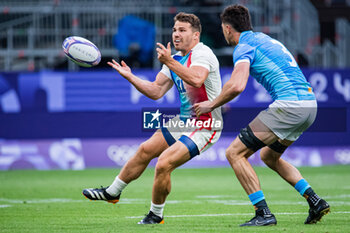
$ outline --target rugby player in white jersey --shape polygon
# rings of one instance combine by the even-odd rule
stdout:
[[[164,65],[153,82],[143,80],[134,75],[125,62],[118,63],[114,61],[107,63],[146,96],[154,100],[161,98],[175,84],[180,96],[181,105],[180,115],[171,120],[185,122],[184,127],[175,126],[167,128],[163,127],[154,133],[152,137],[140,145],[134,156],[129,159],[111,185],[105,188],[89,189],[83,190],[83,194],[90,200],[102,200],[114,203],[119,201],[122,190],[132,181],[136,179],[141,175],[152,159],[158,157],[155,169],[155,175],[152,193],[151,207],[147,216],[138,223],[141,224],[159,224],[164,223],[163,216],[163,211],[166,199],[171,189],[171,183],[170,176],[172,171],[209,148],[220,138],[222,123],[221,109],[219,108],[198,118],[192,110],[193,104],[208,100],[214,100],[221,91],[221,81],[218,60],[210,48],[200,42],[201,26],[199,18],[193,14],[179,13],[174,18],[174,23],[172,35],[173,45],[178,52],[172,57],[170,42],[165,46],[159,43],[157,49],[158,59]],[[193,127],[186,124],[189,121],[193,122],[193,118],[197,124]],[[203,122],[212,122],[208,125]]]

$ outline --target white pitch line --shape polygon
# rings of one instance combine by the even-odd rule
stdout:
[[[0,202],[4,202],[16,204],[20,204],[25,203],[32,204],[49,203],[64,203],[79,202],[83,202],[86,200],[82,200],[64,199],[60,198],[44,199],[31,199],[33,200],[27,199],[29,200],[23,199],[24,200],[14,199],[0,198]]]
[[[4,208],[11,207],[11,205],[0,205],[0,208]]]
[[[167,218],[175,218],[192,217],[209,217],[228,216],[252,216],[255,214],[251,213],[227,213],[225,214],[209,214],[191,215],[176,215],[164,216]],[[276,215],[307,215],[307,212],[303,212],[287,213],[283,212],[281,213],[273,213]],[[331,212],[331,214],[350,214],[350,211],[337,211],[335,212]],[[138,218],[142,218],[145,216],[128,216],[124,218],[126,218],[131,219]]]
[[[322,198],[327,199],[343,199],[350,198],[350,194],[343,194],[339,195],[335,195],[325,196]]]
[[[233,196],[229,195],[197,195],[196,198],[212,199],[225,198],[230,198]]]
[[[58,203],[83,203],[87,200],[78,200],[61,198],[39,199],[16,199],[0,198],[0,204],[35,204]],[[250,201],[236,200],[226,200],[208,199],[204,200],[202,199],[200,200],[168,200],[166,204],[185,204],[189,203],[194,204],[204,204],[202,203],[218,204],[236,206],[240,206],[251,205]],[[123,198],[117,205],[140,204],[144,205],[149,200],[145,199],[133,199]],[[270,201],[269,203],[272,205],[296,205],[294,204],[306,206],[308,202],[300,201],[296,202],[290,201]],[[350,206],[350,201],[337,201],[339,200],[334,201],[330,200],[329,202],[331,206]],[[338,196],[343,198],[343,195]],[[328,197],[329,198],[332,196]]]

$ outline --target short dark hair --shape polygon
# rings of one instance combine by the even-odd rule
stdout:
[[[236,31],[241,32],[251,30],[253,30],[251,23],[251,18],[249,12],[249,10],[245,7],[241,5],[237,4],[233,5],[232,5],[225,8],[221,15],[221,19],[222,23],[231,25]]]
[[[201,25],[200,20],[196,15],[192,14],[185,13],[183,12],[179,12],[174,18],[174,24],[177,21],[183,22],[187,22],[190,23],[191,26],[194,31],[197,31],[201,33]]]

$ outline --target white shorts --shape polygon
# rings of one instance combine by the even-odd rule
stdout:
[[[286,139],[292,141],[297,140],[300,136],[314,121],[316,117],[317,113],[317,100],[287,101],[281,100],[277,100],[270,104],[269,108],[259,113],[257,117],[273,132],[282,140]]]
[[[191,128],[183,127],[176,126],[174,127],[162,127],[161,129],[162,133],[168,144],[170,146],[177,141],[181,141],[189,150],[191,157],[192,158],[197,155],[205,151],[217,142],[221,135],[222,128],[218,129],[209,130],[203,127],[195,128],[189,127]],[[179,117],[176,117],[171,120],[179,121]]]

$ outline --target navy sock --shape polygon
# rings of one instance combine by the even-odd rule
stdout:
[[[316,194],[310,186],[304,193],[304,195],[311,196]]]
[[[256,192],[249,195],[248,196],[252,203],[255,209],[257,214],[259,214],[264,215],[266,211],[267,214],[271,214],[266,202],[265,199],[263,192],[260,190]]]
[[[262,200],[255,204],[254,206],[257,212],[259,212],[264,209],[268,209],[268,208],[267,204],[265,200],[266,199]]]
[[[316,206],[321,198],[315,193],[311,187],[309,188],[305,191],[304,196],[307,196],[307,201],[310,207],[312,207]]]
[[[302,179],[300,181],[299,180],[295,186],[295,189],[305,198],[306,198],[308,203],[310,207],[316,206],[318,203],[320,199],[320,198],[313,190],[306,180]]]

